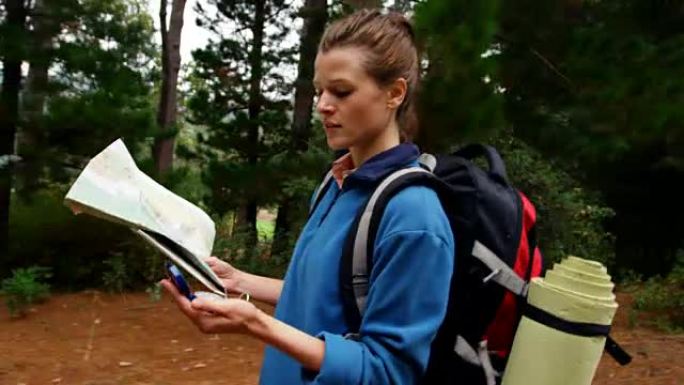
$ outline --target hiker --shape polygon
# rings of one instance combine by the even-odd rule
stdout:
[[[382,178],[398,169],[418,166],[419,151],[411,141],[416,125],[414,107],[419,71],[418,59],[411,26],[401,14],[363,9],[330,25],[323,35],[315,63],[316,110],[323,123],[329,147],[334,151],[349,150],[333,162],[331,179],[316,204],[297,241],[284,281],[248,274],[212,256],[207,262],[232,294],[249,293],[252,299],[275,305],[275,314],[272,318],[248,301],[237,299],[209,300],[201,297],[190,302],[167,279],[161,284],[173,297],[181,311],[204,333],[244,333],[267,343],[260,375],[260,384],[418,384],[427,367],[431,344],[445,315],[454,261],[454,235],[436,192],[426,186],[409,186],[393,196],[386,207],[375,236],[368,294],[364,300],[365,310],[357,331],[345,314],[340,278],[340,261],[345,241],[357,214]]]

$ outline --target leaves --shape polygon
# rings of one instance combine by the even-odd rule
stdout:
[[[244,201],[246,196],[254,198],[261,204],[268,204],[278,197],[272,191],[279,191],[277,170],[271,168],[270,158],[284,151],[288,143],[291,103],[288,99],[292,90],[292,80],[282,75],[284,71],[292,69],[293,48],[283,45],[283,38],[291,32],[291,26],[286,25],[292,16],[292,12],[283,1],[265,1],[265,12],[271,16],[266,19],[265,35],[259,63],[255,63],[251,56],[257,43],[254,39],[255,15],[256,8],[253,1],[221,1],[213,0],[202,6],[204,12],[200,15],[201,25],[222,25],[238,33],[229,35],[220,33],[204,48],[193,52],[194,61],[189,80],[193,86],[188,102],[190,122],[207,127],[199,153],[206,161],[204,179],[211,191],[210,206],[220,213],[224,213]],[[250,93],[253,71],[259,71],[265,76],[259,81],[259,94]],[[258,126],[258,142],[255,148],[251,143],[253,139],[249,132]],[[208,7],[216,7],[217,13],[208,13]],[[252,111],[250,106],[258,106],[258,111]],[[249,161],[256,157],[257,163]]]
[[[36,266],[29,266],[31,267],[12,270],[12,276],[2,280],[0,287],[0,291],[5,298],[5,302],[11,316],[19,316],[24,314],[26,310],[30,305],[48,297],[50,288],[48,284],[42,281],[51,277],[51,269],[46,267]]]
[[[421,89],[420,108],[421,129],[417,141],[425,151],[445,151],[456,143],[466,140],[481,139],[492,133],[502,125],[501,95],[496,92],[497,78],[497,63],[494,56],[487,57],[482,54],[492,47],[500,3],[496,0],[472,1],[436,0],[420,3],[416,7],[415,22],[418,39],[425,52],[427,67]]]

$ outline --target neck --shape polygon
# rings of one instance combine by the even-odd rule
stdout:
[[[375,155],[387,150],[400,144],[400,137],[397,123],[394,119],[387,128],[379,135],[368,142],[354,146],[349,149],[355,167],[359,167],[366,161]]]

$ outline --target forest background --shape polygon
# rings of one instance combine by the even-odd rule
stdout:
[[[218,225],[214,254],[252,272],[282,277],[306,214],[309,197],[333,159],[313,110],[315,97],[312,80],[316,47],[326,24],[360,7],[381,7],[404,13],[413,20],[421,54],[422,71],[419,113],[422,129],[415,141],[424,151],[447,152],[472,141],[494,144],[504,157],[512,183],[527,194],[539,210],[538,240],[548,265],[571,254],[604,262],[616,280],[639,292],[642,309],[665,309],[662,324],[671,329],[684,327],[684,99],[684,1],[611,0],[478,0],[373,0],[154,0],[155,14],[144,0],[1,0],[0,7],[0,277],[5,300],[16,310],[50,290],[71,291],[94,287],[118,291],[150,289],[162,273],[161,257],[121,227],[85,216],[74,216],[62,203],[65,192],[89,159],[117,138],[123,138],[142,170],[170,189],[207,211]],[[204,42],[181,60],[181,40],[189,25],[203,30]]]

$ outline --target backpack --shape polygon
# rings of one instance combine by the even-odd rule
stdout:
[[[403,188],[416,185],[428,186],[437,192],[454,234],[456,248],[455,261],[446,315],[431,346],[430,358],[422,384],[440,384],[494,385],[500,381],[524,307],[529,280],[543,273],[542,255],[537,245],[535,208],[526,196],[508,183],[505,166],[499,154],[493,147],[473,143],[449,155],[435,156],[424,153],[419,159],[420,167],[399,169],[381,181],[356,217],[346,241],[340,262],[340,282],[346,319],[353,330],[359,330],[368,290],[368,280],[372,266],[373,245],[383,212],[391,197]],[[310,213],[315,209],[327,187],[332,176],[330,171],[313,197]],[[486,159],[488,170],[482,169],[472,161],[480,156]],[[355,338],[356,334],[350,333],[347,338]]]

